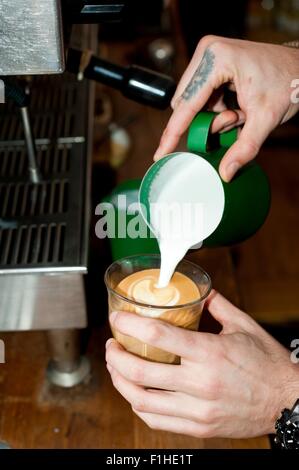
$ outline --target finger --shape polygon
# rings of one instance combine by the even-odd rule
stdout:
[[[161,139],[160,144],[154,156],[154,161],[175,149],[182,135],[188,127],[194,117],[197,113],[207,102],[215,89],[222,85],[223,77],[217,72],[216,63],[216,57],[212,48],[206,48],[202,60],[196,69],[192,77],[186,87],[182,95],[182,99],[178,101]]]
[[[240,119],[242,120],[238,120],[235,124],[231,125],[229,125],[226,127],[222,128],[219,132],[220,133],[224,133],[229,131],[235,128],[237,128],[237,134],[239,135],[241,130],[240,125],[241,127],[244,123],[245,119],[244,120]]]
[[[236,331],[240,329],[237,327],[243,324],[245,318],[247,318],[247,315],[234,305],[218,292],[214,290],[212,290],[206,302],[206,307],[211,314],[223,327],[225,333]]]
[[[114,340],[107,346],[106,359],[109,372],[113,369],[119,373],[128,380],[138,385],[185,393],[192,396],[206,400],[213,400],[218,398],[218,390],[222,386],[218,375],[210,366],[214,350],[209,351],[209,357],[197,354],[196,359],[196,376],[191,372],[186,360],[182,366],[176,365],[168,365],[153,363],[139,358],[134,355],[127,352]],[[200,383],[196,379],[196,377],[201,377]],[[194,362],[191,366],[194,367]]]
[[[192,101],[187,101],[183,98],[178,104],[174,110],[162,135],[158,148],[153,157],[156,162],[158,160],[175,149],[178,144],[180,139],[197,113],[205,104],[213,91],[213,82],[209,82],[200,90],[200,94],[192,99]]]
[[[181,418],[175,417],[165,416],[157,414],[147,413],[140,412],[134,409],[133,410],[136,415],[143,421],[151,428],[155,430],[168,431],[173,433],[182,434],[199,438],[207,438],[213,436],[213,432],[210,425],[204,424],[200,424],[193,421]]]
[[[217,335],[206,333],[200,333],[173,326],[161,320],[148,318],[127,312],[112,312],[110,316],[110,320],[114,328],[121,333],[134,337],[145,343],[190,360],[194,360],[194,356],[200,354],[202,358],[209,357],[210,350],[217,347]]]
[[[215,36],[206,36],[200,40],[190,62],[182,76],[180,80],[174,95],[171,101],[171,105],[173,109],[178,105],[178,101],[192,78],[201,61],[205,51],[208,46],[215,40]]]
[[[176,415],[177,401],[175,397],[175,392],[167,392],[162,390],[156,391],[153,394],[151,390],[147,390],[141,386],[132,383],[125,378],[114,369],[112,368],[110,374],[114,386],[118,391],[131,405],[135,409],[139,411],[159,413],[169,415]]]
[[[257,112],[258,113],[251,112],[246,118],[245,124],[240,134],[238,139],[228,150],[222,160],[219,168],[220,174],[224,181],[229,182],[240,168],[250,161],[255,158],[261,146],[275,126],[270,119],[265,116],[265,113]]]
[[[106,352],[106,360],[109,365],[123,376],[123,377],[136,384],[154,388],[159,388],[167,390],[180,390],[183,386],[182,382],[184,374],[180,365],[170,365],[151,362],[147,361],[127,352],[117,341],[114,341],[108,345]]]
[[[245,114],[240,110],[225,110],[216,116],[212,123],[211,130],[212,133],[215,133],[223,131],[236,126],[245,119]]]
[[[147,390],[142,387],[132,383],[126,379],[113,368],[110,373],[112,381],[114,386],[119,392],[131,405],[134,410],[141,412],[158,414],[167,416],[171,416],[194,420],[194,421],[207,423],[211,421],[212,415],[212,405],[208,402],[182,393],[159,390]]]

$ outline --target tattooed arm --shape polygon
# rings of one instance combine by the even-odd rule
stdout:
[[[214,36],[206,36],[200,41],[189,65],[182,77],[172,101],[173,113],[163,134],[154,158],[156,160],[168,153],[173,151],[195,115],[203,108],[219,112],[212,125],[212,132],[216,132],[228,130],[233,127],[244,125],[237,141],[227,152],[220,165],[220,172],[223,179],[229,182],[240,167],[255,157],[264,141],[273,129],[293,116],[299,109],[298,100],[294,100],[294,80],[299,79],[299,51],[289,47],[231,39],[222,38]],[[227,110],[223,100],[223,86],[227,86],[231,90],[236,91],[239,109]]]

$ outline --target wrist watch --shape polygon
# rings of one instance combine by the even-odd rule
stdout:
[[[284,409],[281,414],[281,417],[277,419],[275,427],[276,431],[275,443],[279,445],[281,448],[288,449],[299,449],[299,399],[298,399],[291,410],[289,409]]]

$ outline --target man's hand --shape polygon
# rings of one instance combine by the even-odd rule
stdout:
[[[239,168],[256,156],[262,144],[273,129],[293,116],[299,110],[299,105],[292,102],[291,97],[295,90],[291,86],[293,80],[299,79],[299,50],[283,46],[223,38],[215,36],[206,36],[200,41],[189,65],[182,77],[172,101],[173,113],[163,134],[154,158],[156,160],[173,151],[178,143],[181,136],[187,129],[195,115],[205,106],[209,109],[221,113],[215,118],[212,128],[212,132],[220,132],[244,124],[243,128],[236,143],[228,150],[220,165],[220,174],[225,181],[229,181]],[[236,92],[240,109],[232,110],[227,110],[223,100],[223,85]]]
[[[299,391],[299,369],[291,362],[289,352],[267,333],[250,317],[234,306],[217,292],[213,291],[208,300],[208,308],[212,315],[222,324],[223,328],[219,335],[184,330],[155,319],[143,318],[132,313],[116,312],[112,314],[111,319],[114,328],[125,334],[132,336],[152,345],[181,356],[181,365],[160,364],[147,361],[128,353],[113,339],[108,340],[106,354],[107,366],[114,385],[131,405],[135,413],[152,428],[200,437],[222,437],[245,438],[274,432],[275,421],[284,407],[291,407],[298,397]]]

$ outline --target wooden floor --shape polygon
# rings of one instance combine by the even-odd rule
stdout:
[[[49,385],[45,379],[45,368],[49,359],[43,332],[0,334],[6,345],[6,365],[0,365],[0,441],[5,441],[15,448],[225,448],[264,448],[269,446],[268,437],[246,440],[216,439],[202,440],[150,430],[133,414],[130,407],[113,388],[104,363],[104,343],[110,335],[106,321],[107,311],[104,298],[93,298],[91,302],[101,321],[91,323],[87,352],[92,364],[92,374],[90,382],[70,391],[62,390]],[[259,159],[269,175],[273,190],[273,199],[271,213],[264,227],[250,240],[230,250],[226,249],[208,250],[192,254],[192,258],[210,273],[214,286],[234,302],[242,307],[258,320],[270,324],[274,323],[299,322],[299,251],[298,247],[299,187],[299,161],[297,149],[289,150],[285,145],[262,150]],[[110,92],[115,100],[114,119],[132,114],[137,116],[133,124],[128,127],[133,143],[133,151],[118,173],[118,180],[142,176],[150,163],[169,112],[154,111],[128,101]],[[94,240],[93,250],[100,252],[99,259],[106,259],[101,243]],[[118,59],[120,54],[116,44],[110,59]],[[104,287],[99,280],[100,292],[104,292]],[[183,140],[180,148],[184,148]]]

